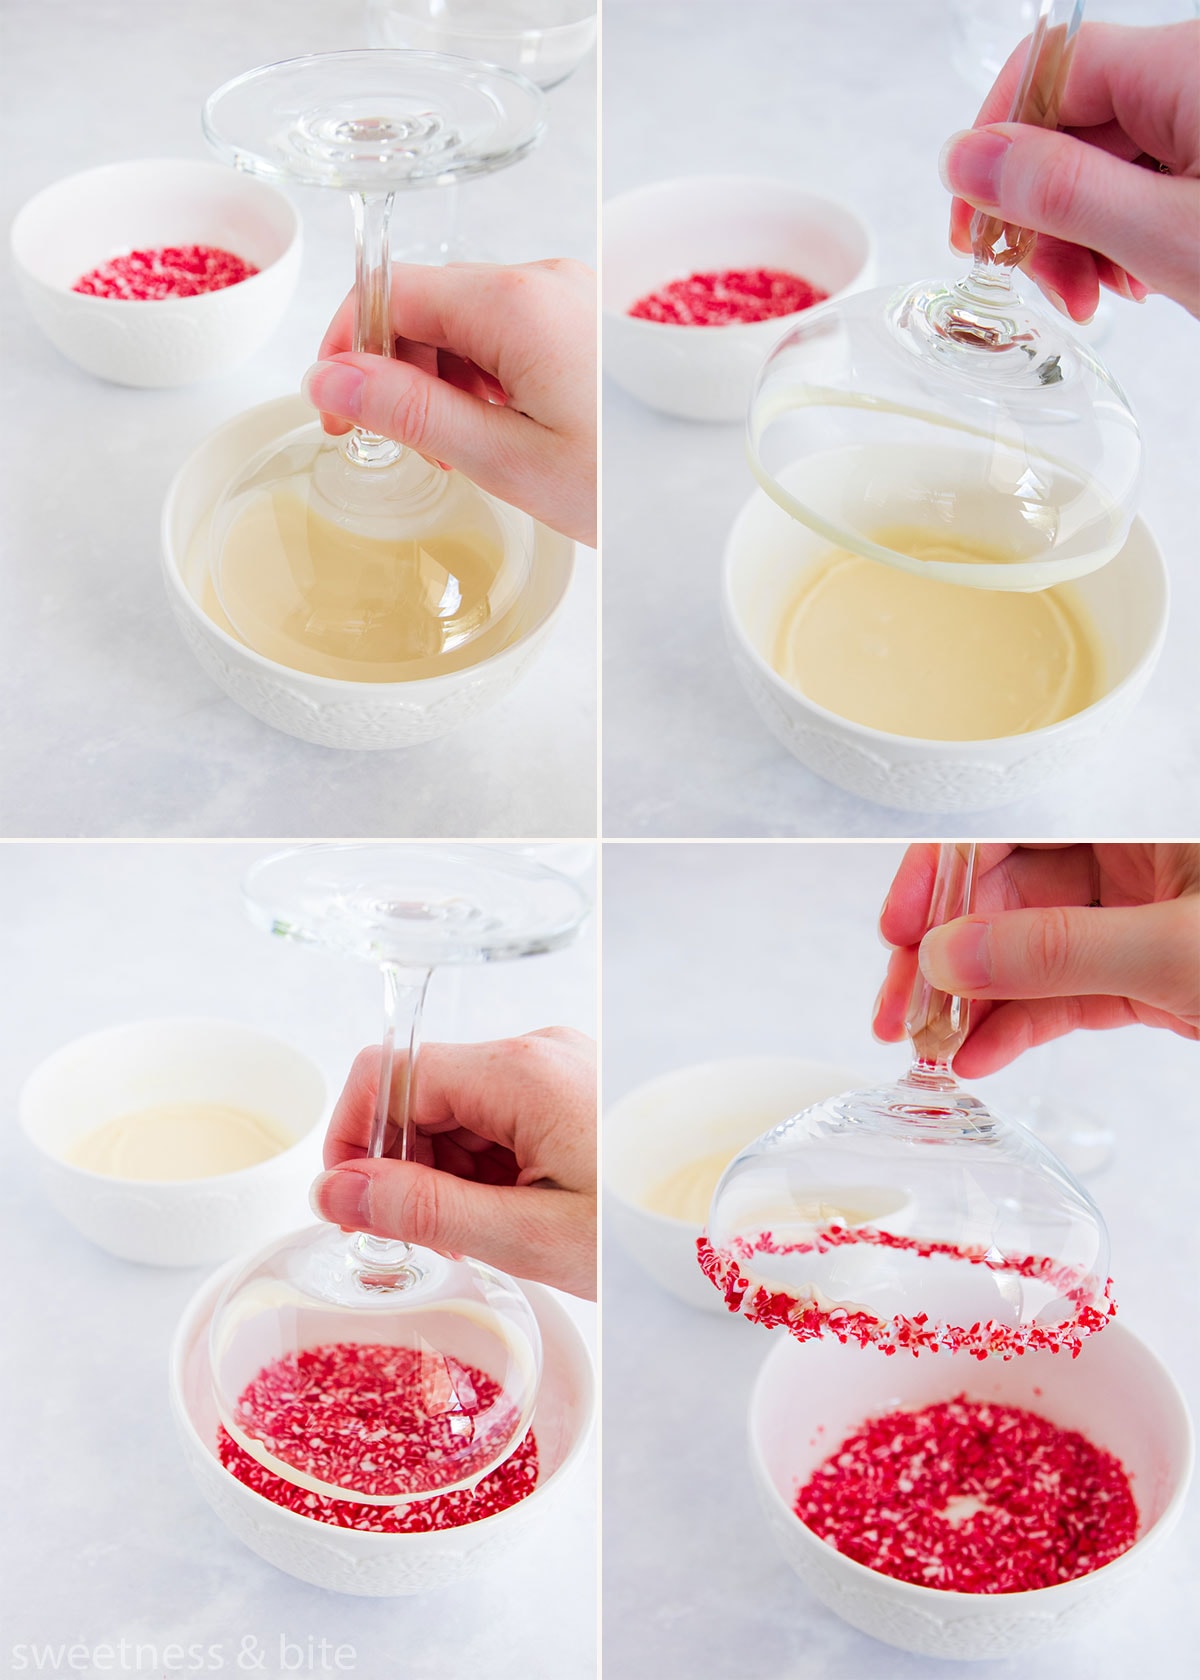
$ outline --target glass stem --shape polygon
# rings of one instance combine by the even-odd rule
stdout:
[[[1082,19],[1084,0],[1041,0],[1022,72],[1007,115],[1007,122],[1056,129],[1077,32]],[[976,265],[975,281],[981,267],[1012,269],[1027,259],[1037,238],[1035,232],[1011,225],[983,210],[976,210],[971,222],[970,233]]]
[[[382,964],[384,995],[384,1017],[378,1086],[367,1158],[378,1159],[385,1155],[392,1091],[396,1073],[395,1051],[398,1032],[407,1039],[407,1055],[402,1069],[403,1087],[397,1106],[400,1126],[400,1160],[411,1160],[417,1070],[423,1012],[431,970],[408,971],[391,962]],[[360,1232],[354,1241],[358,1256],[375,1268],[408,1269],[412,1246],[402,1240],[381,1238]]]
[[[394,1073],[395,1045],[398,1025],[407,1029],[407,1055],[403,1073],[404,1086],[398,1106],[401,1119],[401,1161],[411,1160],[411,1130],[415,1105],[416,1075],[422,1018],[431,971],[404,971],[396,964],[386,963],[381,966],[384,984],[384,1031],[381,1049],[380,1081],[368,1154],[374,1159],[383,1156]]]
[[[1015,289],[1012,269],[987,246],[977,246],[971,271],[955,282],[949,292],[932,300],[928,317],[931,326],[940,339],[977,350],[1003,352],[1028,343],[1028,323],[1023,320],[1019,324],[1013,312],[1020,310],[1020,299]]]
[[[994,308],[1002,308],[1016,297],[1012,268],[996,263],[989,250],[975,256],[971,271],[958,282],[958,289],[969,302]]]
[[[943,992],[932,986],[918,967],[906,1015],[906,1026],[915,1059],[907,1079],[928,1087],[931,1083],[941,1086],[953,1080],[949,1065],[969,1032],[969,1005],[967,1000]],[[932,889],[927,930],[970,913],[973,902],[976,870],[976,847],[974,843],[947,843],[938,847],[938,865]]]
[[[381,193],[356,193],[352,195],[355,225],[356,261],[354,300],[354,353],[392,357],[395,351],[390,311],[389,224],[394,195]],[[342,442],[346,457],[363,466],[383,466],[398,460],[402,452],[402,445],[356,426]]]

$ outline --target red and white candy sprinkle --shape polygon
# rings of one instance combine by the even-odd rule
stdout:
[[[1137,1538],[1138,1515],[1124,1468],[1114,1456],[1028,1410],[996,1403],[971,1401],[965,1395],[915,1411],[893,1411],[869,1421],[824,1461],[797,1495],[794,1510],[801,1521],[835,1549],[867,1567],[908,1583],[962,1593],[1012,1593],[1052,1586],[1092,1572],[1119,1557]]]
[[[366,1505],[317,1495],[286,1481],[259,1464],[222,1429],[217,1440],[221,1464],[239,1481],[273,1503],[302,1516],[336,1526],[380,1533],[413,1533],[455,1528],[490,1517],[521,1501],[535,1489],[538,1479],[538,1448],[531,1431],[508,1459],[485,1477],[471,1490],[461,1490],[395,1506]]]
[[[1117,1311],[1108,1279],[1096,1306],[1096,1280],[1071,1274],[1047,1257],[998,1255],[996,1251],[904,1236],[867,1226],[829,1226],[809,1242],[778,1244],[769,1231],[758,1234],[752,1242],[738,1240],[735,1253],[716,1251],[704,1236],[697,1240],[698,1260],[707,1277],[722,1293],[729,1309],[769,1328],[785,1328],[801,1342],[829,1335],[841,1342],[875,1346],[889,1356],[904,1349],[915,1356],[924,1351],[964,1351],[977,1358],[1022,1356],[1026,1351],[1068,1351],[1076,1358],[1086,1336],[1104,1328]],[[819,1253],[854,1243],[901,1249],[924,1258],[954,1258],[999,1272],[1045,1281],[1074,1306],[1073,1316],[1056,1324],[1015,1326],[990,1320],[961,1325],[932,1321],[926,1313],[881,1319],[868,1312],[821,1308],[813,1298],[773,1289],[746,1276],[737,1262],[749,1263],[756,1254]]]
[[[691,326],[707,326],[757,322],[798,312],[826,299],[828,294],[795,274],[780,270],[757,268],[698,273],[671,282],[637,300],[627,311],[630,316],[655,322]]]
[[[432,1492],[488,1469],[516,1430],[516,1410],[490,1375],[446,1356],[382,1344],[332,1343],[285,1356],[264,1367],[239,1398],[235,1421],[246,1436],[260,1443],[271,1456],[315,1480],[346,1491],[379,1496]]]
[[[259,272],[257,268],[227,250],[211,246],[191,245],[137,250],[109,259],[76,280],[71,289],[78,293],[112,299],[150,301],[187,297],[227,288]]]

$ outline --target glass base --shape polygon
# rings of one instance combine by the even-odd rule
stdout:
[[[505,960],[557,950],[573,940],[589,909],[588,897],[576,882],[538,862],[510,852],[478,847],[384,843],[300,848],[266,857],[249,872],[243,890],[251,919],[268,931],[376,964],[389,961],[414,969]]]
[[[307,56],[256,68],[228,82],[207,100],[202,119],[206,139],[221,158],[252,173],[301,185],[334,187],[361,193],[445,185],[505,168],[526,155],[541,137],[545,104],[540,91],[523,77],[497,67],[446,54],[373,48]]]

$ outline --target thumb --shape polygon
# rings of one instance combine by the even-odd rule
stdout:
[[[1023,124],[997,124],[954,134],[943,149],[939,165],[947,189],[975,207],[1001,215],[1008,222],[1099,252],[1155,291],[1166,293],[1194,313],[1200,312],[1200,273],[1195,256],[1200,227],[1200,183],[1156,173],[1067,134]]]
[[[927,933],[919,949],[920,968],[931,984],[946,992],[980,999],[1030,999],[1081,996],[1108,996],[1128,998],[1176,1013],[1183,1012],[1183,1000],[1195,991],[1197,916],[1181,912],[1181,900],[1124,908],[1061,907],[1018,910],[957,919]]]
[[[453,1255],[463,1253],[530,1280],[555,1282],[562,1277],[563,1247],[569,1239],[563,1204],[571,1194],[547,1187],[508,1188],[473,1183],[428,1166],[385,1158],[361,1160],[338,1167],[317,1177],[309,1197],[315,1213],[332,1223]]]
[[[449,463],[501,499],[512,499],[513,484],[532,445],[528,431],[541,432],[525,415],[468,393],[409,362],[368,355],[346,354],[314,364],[303,378],[303,396],[319,410],[405,444],[430,459]]]

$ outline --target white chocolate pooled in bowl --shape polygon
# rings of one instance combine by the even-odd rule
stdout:
[[[291,1147],[296,1139],[269,1117],[232,1104],[209,1102],[174,1102],[157,1104],[119,1114],[77,1138],[65,1157],[70,1164],[94,1173],[128,1180],[181,1181],[220,1176],[256,1165]]]
[[[1058,722],[1084,709],[1102,695],[1104,660],[1098,636],[1071,584],[1028,593],[982,591],[912,574],[850,552],[833,550],[807,568],[781,618],[774,650],[773,667],[789,685],[837,715],[872,728],[912,738],[936,740],[986,740],[1025,733]],[[909,536],[904,546],[919,554],[923,539]]]

